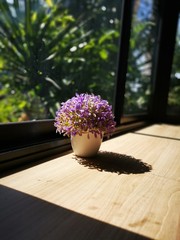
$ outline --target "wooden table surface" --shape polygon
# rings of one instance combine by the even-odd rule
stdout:
[[[1,186],[0,191],[0,240],[17,240],[51,240],[55,239],[60,240],[102,240],[147,239],[180,240],[180,127],[162,124],[157,124],[135,132],[128,133],[123,135],[103,142],[97,157],[89,159],[83,159],[75,157],[71,151],[54,159],[23,170],[7,176],[0,179]]]

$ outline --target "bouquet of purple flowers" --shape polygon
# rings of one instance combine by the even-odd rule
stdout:
[[[109,102],[100,98],[102,97],[91,94],[86,94],[77,94],[73,97],[65,102],[61,103],[61,106],[56,113],[55,121],[54,125],[57,129],[56,131],[63,134],[68,136],[68,137],[77,135],[81,135],[86,132],[93,133],[96,137],[98,133],[102,136],[105,132],[109,136],[114,130],[116,124],[114,120],[114,116],[112,112],[112,106],[107,103]]]

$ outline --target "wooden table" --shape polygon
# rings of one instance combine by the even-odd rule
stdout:
[[[148,127],[136,132],[132,132],[103,142],[99,153],[96,158],[88,159],[76,158],[71,151],[54,159],[15,173],[0,179],[1,186],[0,193],[0,240],[38,240],[42,239],[73,240],[102,240],[147,239],[180,240],[180,234],[180,127],[162,124]]]

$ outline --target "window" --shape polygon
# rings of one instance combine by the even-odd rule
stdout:
[[[31,120],[48,119],[53,119],[56,111],[60,103],[72,97],[75,93],[92,92],[101,96],[113,104],[113,98],[116,76],[118,49],[118,44],[120,33],[120,16],[122,1],[115,0],[111,1],[72,1],[66,0],[62,1],[46,0],[24,1],[5,0],[0,3],[1,14],[0,17],[1,35],[0,46],[0,71],[1,79],[0,92],[1,96],[0,109],[2,113],[0,117],[0,122],[19,122]]]
[[[148,112],[150,93],[151,95],[151,80],[153,49],[155,38],[156,25],[157,25],[154,12],[154,2],[149,0],[139,0],[134,2],[133,11],[130,41],[129,51],[128,58],[128,66],[126,78],[125,93],[124,116],[131,114],[137,114],[146,113]]]
[[[55,129],[53,125],[53,120],[56,110],[61,102],[71,97],[77,92],[92,92],[100,95],[112,104],[117,124],[117,134],[121,125],[124,130],[130,129],[129,121],[134,122],[140,125],[139,120],[166,121],[166,114],[171,64],[175,42],[176,27],[179,13],[178,3],[171,4],[170,0],[163,1],[143,0],[132,1],[118,0],[109,1],[105,0],[72,1],[66,0],[36,0],[32,1],[18,0],[5,0],[0,2],[0,75],[1,79],[0,88],[0,132],[1,136],[0,143],[1,148],[0,163],[1,167],[12,166],[21,162],[52,155],[60,152],[69,149],[69,140],[55,134]]]
[[[157,17],[157,28],[153,58],[152,75],[152,84],[150,108],[150,113],[152,121],[160,122],[164,121],[174,123],[180,123],[180,116],[177,114],[173,116],[167,112],[168,106],[168,95],[171,96],[169,93],[170,85],[170,79],[172,68],[173,59],[176,37],[177,27],[180,8],[179,2],[175,0],[175,4],[170,4],[172,3],[168,0],[164,1],[157,1],[155,12]],[[174,63],[173,69],[178,69],[178,65]],[[169,18],[170,14],[172,16]]]
[[[180,15],[179,17],[177,30],[176,39],[176,45],[175,45],[173,61],[171,75],[170,90],[168,96],[168,103],[167,114],[170,115],[180,115]]]

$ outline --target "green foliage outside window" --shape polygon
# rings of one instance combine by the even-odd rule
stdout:
[[[116,18],[115,29],[108,29],[100,18],[102,14],[102,10],[99,5],[99,12],[92,12],[91,9],[94,6],[90,2],[88,12],[83,12],[77,16],[73,16],[61,2],[49,0],[43,1],[38,0],[30,1],[25,1],[0,1],[0,57],[0,75],[1,79],[0,92],[1,99],[0,104],[1,113],[0,122],[23,120],[22,115],[26,119],[32,119],[53,118],[60,102],[72,96],[76,92],[84,92],[88,91],[97,93],[107,97],[113,95],[113,90],[115,71],[116,67],[114,63],[118,49],[117,43],[119,35],[117,29],[119,29],[119,22]],[[91,10],[91,15],[88,14]],[[97,26],[99,30],[95,29]]]

